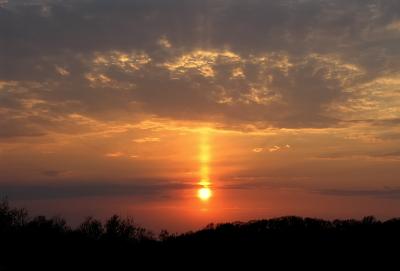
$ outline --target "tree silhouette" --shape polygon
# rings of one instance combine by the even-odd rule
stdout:
[[[361,220],[350,219],[330,221],[319,219],[291,216],[269,219],[217,224],[209,224],[201,230],[172,235],[164,229],[157,238],[149,231],[136,224],[132,218],[122,218],[117,215],[113,215],[103,223],[92,217],[88,217],[75,229],[68,226],[65,220],[59,217],[47,218],[43,216],[29,217],[26,209],[11,208],[6,199],[0,203],[0,270],[60,270],[101,269],[118,270],[146,264],[146,269],[151,269],[161,263],[165,266],[173,267],[182,266],[187,268],[186,261],[199,262],[197,268],[205,261],[223,262],[226,269],[229,263],[232,268],[237,268],[240,263],[246,262],[246,269],[255,269],[260,263],[277,264],[282,268],[286,266],[299,267],[301,263],[316,264],[321,260],[330,266],[349,261],[359,264],[380,260],[380,264],[397,259],[400,240],[400,218],[395,218],[382,222],[371,216],[365,217]]]
[[[92,240],[98,240],[103,236],[104,232],[104,228],[101,221],[97,220],[92,217],[87,217],[83,223],[78,227],[77,231],[83,235],[84,236]]]

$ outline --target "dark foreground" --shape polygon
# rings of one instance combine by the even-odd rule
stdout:
[[[337,270],[345,270],[351,267],[356,270],[374,267],[380,270],[387,270],[391,264],[391,270],[398,270],[400,257],[400,219],[392,219],[384,222],[378,221],[372,217],[367,217],[362,220],[341,220],[329,221],[317,219],[296,217],[286,217],[242,223],[238,222],[214,225],[210,224],[202,230],[180,234],[170,234],[164,231],[157,236],[138,226],[130,219],[122,219],[115,215],[103,223],[90,217],[75,229],[70,228],[63,219],[57,218],[36,217],[30,218],[25,210],[10,208],[7,202],[1,202],[0,207],[0,270],[153,270],[156,266],[163,270],[179,269],[190,270],[206,269],[235,270],[239,268],[243,270],[283,270],[286,266],[303,270],[304,267],[322,270],[333,268]]]

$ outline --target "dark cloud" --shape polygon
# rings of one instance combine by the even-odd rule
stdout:
[[[0,186],[0,197],[6,197],[12,200],[32,200],[55,199],[71,198],[90,197],[107,197],[130,196],[142,199],[153,199],[177,196],[172,194],[182,190],[195,190],[199,188],[198,184],[188,182],[176,181],[165,179],[133,179],[128,182],[92,181],[84,181],[80,180],[59,182],[57,178],[68,172],[60,170],[47,170],[40,173],[47,177],[54,177],[55,182],[51,183],[47,182],[37,182],[37,184],[3,182]],[[217,185],[213,185],[211,189],[220,190],[229,190],[278,189],[305,189],[300,184],[292,181],[285,181],[267,180],[260,178],[256,179],[240,178],[233,181],[223,181]]]
[[[382,133],[384,134],[380,135],[380,138],[384,140],[400,140],[400,133],[392,132],[388,132],[386,133]]]
[[[361,190],[353,189],[355,190],[349,189],[324,189],[313,191],[315,192],[324,195],[334,196],[353,197],[374,197],[383,198],[396,199],[400,199],[400,188],[385,188],[383,189],[369,189]]]
[[[130,184],[104,182],[79,183],[75,182],[70,183],[36,184],[8,184],[4,183],[0,185],[1,197],[6,197],[12,200],[32,200],[55,199],[70,198],[91,197],[95,197],[99,196],[104,197],[132,196],[144,199],[149,198],[153,199],[158,198],[168,197],[171,192],[180,190],[193,188],[195,186],[189,184],[166,181],[140,180],[141,183],[137,182]]]
[[[6,139],[18,137],[36,137],[45,135],[46,133],[44,130],[39,127],[35,125],[33,125],[28,121],[16,119],[11,119],[13,118],[8,119],[4,118],[4,119],[0,120],[0,138]]]
[[[42,173],[44,176],[51,177],[57,177],[65,173],[65,171],[55,170],[45,170],[47,171],[43,171]]]
[[[389,127],[394,127],[400,124],[400,118],[383,118],[379,119],[354,119],[350,121],[343,121],[344,123],[357,124],[365,124],[374,126]]]
[[[400,160],[400,151],[393,151],[384,153],[377,154],[373,155],[377,157],[390,158],[399,158]]]
[[[326,0],[321,1],[301,0],[266,1],[255,0],[187,1],[136,0],[24,1],[8,1],[0,7],[0,107],[14,110],[12,114],[27,116],[23,101],[35,99],[45,101],[28,111],[39,119],[48,121],[39,123],[21,119],[13,124],[2,124],[4,136],[38,134],[45,130],[57,130],[58,120],[74,112],[104,121],[130,119],[141,113],[173,119],[212,121],[233,127],[251,123],[264,127],[295,128],[314,127],[319,128],[336,126],[344,122],[330,106],[356,99],[353,87],[384,74],[392,74],[400,69],[399,52],[400,30],[395,29],[400,16],[400,5],[398,1]],[[1,86],[1,82],[15,82],[11,85]],[[389,124],[395,125],[398,121],[393,120]]]
[[[321,154],[316,157],[318,159],[333,159],[331,160],[338,159],[396,159],[394,160],[400,159],[400,151],[394,151],[384,152],[380,152],[374,151],[376,152],[371,152],[366,151],[362,152],[358,151],[359,152],[345,152],[327,153]]]

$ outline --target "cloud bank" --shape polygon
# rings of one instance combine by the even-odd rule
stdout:
[[[400,40],[400,3],[394,0],[365,2],[361,0],[335,1],[286,0],[280,1],[237,0],[203,1],[118,0],[42,1],[2,1],[0,8],[0,137],[4,140],[15,137],[37,137],[51,132],[68,133],[90,130],[94,124],[89,122],[82,124],[82,118],[103,122],[115,121],[134,123],[152,117],[186,121],[210,122],[235,129],[242,126],[286,128],[320,128],[349,126],[364,120],[371,125],[387,125],[399,118],[400,54],[398,45]]]

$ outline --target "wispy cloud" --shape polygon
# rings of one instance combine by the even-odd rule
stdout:
[[[136,197],[144,199],[149,198],[163,198],[168,196],[171,192],[188,189],[192,189],[194,185],[183,183],[172,182],[167,180],[156,180],[145,179],[141,180],[133,180],[131,184],[127,183],[103,182],[79,182],[81,183],[74,182],[54,184],[0,184],[0,197],[7,197],[11,200],[34,200],[90,197],[107,197],[130,196]]]
[[[105,154],[106,157],[115,158],[121,157],[126,155],[124,154],[126,153],[120,152],[111,152],[113,153],[109,153]]]
[[[57,73],[62,76],[69,76],[70,74],[70,73],[67,69],[56,65],[55,68]]]
[[[400,199],[400,188],[392,188],[388,187],[390,188],[376,189],[324,189],[314,190],[315,193],[318,193],[324,195],[334,196],[353,197],[374,197],[383,198],[396,199]]]
[[[132,140],[133,142],[138,143],[143,143],[156,142],[160,142],[161,140],[160,138],[156,137],[143,137],[145,138],[140,138]]]
[[[68,173],[68,171],[60,170],[44,170],[46,171],[42,171],[42,173],[44,176],[51,177],[57,177],[62,176]]]
[[[321,154],[315,157],[315,159],[338,160],[358,159],[389,160],[400,160],[400,151],[391,151],[387,152],[377,151],[373,152],[369,151],[360,151],[356,152],[346,151],[341,151],[343,152],[325,153]]]
[[[254,147],[253,152],[259,153],[264,151],[273,152],[284,151],[292,148],[291,147],[289,144],[288,144],[280,146],[281,145],[275,145],[271,147],[261,147],[255,148]]]

